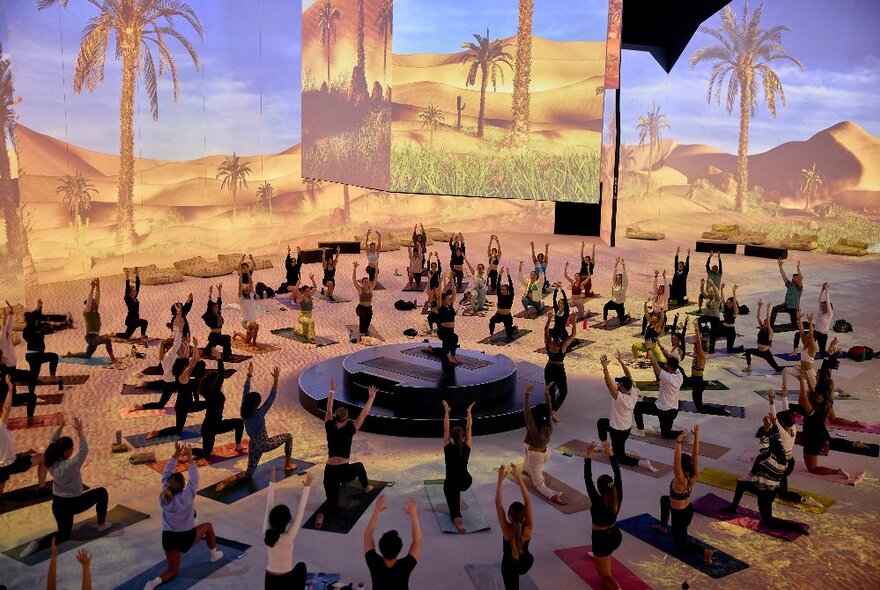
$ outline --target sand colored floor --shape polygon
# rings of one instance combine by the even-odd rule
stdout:
[[[678,588],[686,579],[692,588],[865,588],[880,586],[880,502],[878,498],[877,459],[833,453],[821,463],[868,472],[865,482],[854,488],[793,474],[791,485],[835,497],[837,503],[824,516],[778,506],[778,515],[810,523],[813,533],[790,544],[696,515],[690,532],[752,565],[749,569],[719,580],[711,579],[627,535],[615,556],[655,588]],[[380,530],[398,526],[406,539],[409,529],[403,509],[405,495],[415,495],[425,538],[422,560],[412,579],[412,588],[471,588],[464,564],[499,562],[502,544],[493,509],[495,466],[521,460],[522,431],[477,438],[470,465],[476,497],[494,528],[488,532],[460,537],[441,534],[422,487],[421,480],[443,477],[441,442],[359,434],[352,449],[373,478],[398,481],[386,494],[389,508],[380,522]],[[124,379],[155,361],[156,349],[148,349],[148,359],[124,371],[61,364],[59,374],[89,372],[89,383],[66,392],[63,405],[39,407],[38,414],[60,411],[83,418],[92,451],[83,473],[86,484],[108,486],[112,501],[149,513],[151,518],[110,537],[89,544],[96,588],[111,588],[163,559],[160,542],[159,475],[144,466],[130,466],[126,455],[111,455],[109,446],[117,428],[130,435],[173,423],[172,416],[121,420],[118,411],[144,398],[118,394]],[[273,364],[283,369],[280,397],[267,419],[270,433],[292,431],[295,456],[321,464],[326,453],[322,424],[298,406],[296,383],[298,372],[322,359],[351,352],[358,347],[346,342],[344,324],[354,322],[354,303],[335,305],[316,303],[317,332],[340,341],[338,345],[316,349],[272,336],[268,330],[292,325],[297,313],[269,301],[263,319],[265,340],[282,346],[280,351],[255,357],[255,389],[267,390]],[[813,310],[822,280],[830,282],[837,317],[851,321],[857,330],[841,338],[845,347],[858,343],[875,345],[880,322],[874,297],[880,261],[843,259],[820,254],[804,254],[801,258],[806,279],[803,307]],[[735,378],[721,367],[743,365],[742,359],[725,356],[709,360],[708,376],[722,379],[731,390],[706,393],[706,400],[745,406],[746,420],[681,413],[679,426],[702,424],[704,440],[732,448],[719,460],[703,459],[702,465],[744,473],[749,466],[736,458],[755,447],[754,432],[767,405],[753,390],[780,386],[778,377]],[[567,359],[570,393],[553,438],[556,444],[575,438],[594,440],[596,419],[608,415],[609,397],[602,383],[598,356],[630,348],[635,328],[589,332],[588,337],[596,342]],[[229,507],[200,497],[197,501],[199,522],[211,521],[222,536],[254,545],[247,555],[197,586],[235,588],[261,584],[265,563],[261,527],[267,493],[261,492]],[[535,502],[536,522],[531,548],[537,559],[530,575],[540,588],[587,588],[554,554],[552,550],[590,543],[590,521],[587,513],[565,516],[543,502]],[[354,584],[369,577],[361,553],[365,517],[347,536],[303,530],[297,539],[295,555],[313,570],[335,571]],[[626,256],[630,273],[629,308],[637,314],[655,268],[671,268],[675,242],[652,243],[625,241],[615,251],[599,246],[595,291],[607,296],[614,256]],[[375,294],[375,325],[388,342],[404,342],[403,329],[423,327],[425,315],[393,310],[394,300],[420,294],[399,293],[405,279],[392,276],[395,269],[405,269],[405,253],[383,253],[381,279],[388,290]],[[185,283],[141,289],[142,313],[151,323],[151,335],[164,337],[169,305],[192,291],[196,298],[190,322],[197,337],[207,334],[200,317],[210,281],[189,278]],[[784,293],[774,260],[725,257],[725,281],[739,284],[740,301],[755,309],[758,297],[778,303]],[[844,363],[836,378],[841,387],[862,399],[837,403],[838,415],[867,420],[880,420],[879,360],[863,364]],[[579,238],[501,234],[505,265],[513,267],[528,256],[528,240],[551,241],[549,277],[561,279],[565,260],[577,269]],[[0,549],[5,550],[53,529],[49,503],[0,516]],[[624,471],[625,494],[620,518],[658,510],[658,500],[669,482]],[[43,287],[41,294],[47,311],[73,311],[77,316],[89,286],[86,280]],[[0,582],[11,588],[36,588],[44,584],[46,564],[28,567],[0,555]],[[120,329],[124,313],[121,276],[105,279],[102,312],[105,331]],[[518,320],[534,332],[503,351],[513,358],[541,364],[541,321]],[[554,453],[546,471],[583,491],[581,461]],[[487,317],[458,319],[457,328],[465,347],[483,349],[475,342],[487,334]],[[82,347],[81,328],[47,337],[48,349],[61,353]],[[52,429],[46,428],[14,432],[17,449],[44,448]],[[60,587],[78,587],[79,567],[71,551],[59,557]],[[245,464],[243,459],[201,469],[202,485],[219,481]],[[227,415],[236,415],[245,366],[239,365],[239,373],[226,382]],[[633,441],[630,450],[669,464],[672,450]],[[350,278],[353,256],[342,256],[339,272],[341,295],[354,300]],[[293,504],[300,494],[300,479],[294,478],[281,485],[278,498]],[[274,286],[284,278],[280,254],[274,270],[258,272],[255,279]],[[487,235],[467,235],[474,262],[483,260]],[[695,294],[706,257],[692,256],[690,291]],[[754,344],[754,314],[739,320],[744,344]],[[34,473],[11,479],[10,489],[34,483]],[[222,279],[229,302],[233,302],[235,280],[231,275]],[[317,484],[306,514],[323,502],[323,492]],[[780,352],[790,350],[789,336],[780,334],[775,345]],[[731,494],[698,484],[694,497],[711,491],[728,498]],[[238,325],[237,311],[226,311],[228,328]],[[516,488],[506,483],[505,502],[516,499]],[[311,271],[320,279],[320,267],[316,265],[303,267],[306,278]],[[170,444],[155,448],[159,457],[170,454]],[[865,442],[880,442],[878,435],[862,435]],[[217,444],[231,442],[231,435],[221,435]],[[642,369],[635,378],[649,378],[649,371]],[[608,472],[607,466],[596,465],[596,474]],[[754,499],[747,496],[744,505],[755,508]],[[12,415],[24,416],[24,408],[15,408]],[[599,311],[604,297],[590,306]],[[436,247],[446,261],[445,246]]]

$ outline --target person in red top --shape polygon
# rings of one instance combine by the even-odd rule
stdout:
[[[377,553],[374,535],[379,516],[385,509],[385,497],[380,495],[377,499],[373,513],[364,533],[364,545],[365,559],[369,569],[373,588],[385,590],[409,590],[409,577],[417,565],[420,555],[422,536],[415,499],[411,497],[407,498],[405,510],[410,517],[412,529],[412,541],[408,554],[398,560],[398,556],[403,546],[403,542],[396,530],[390,530],[383,534],[378,543],[379,551]]]

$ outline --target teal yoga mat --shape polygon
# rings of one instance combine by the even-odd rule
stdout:
[[[198,495],[229,505],[247,497],[261,490],[268,488],[271,469],[274,465],[276,473],[276,481],[280,481],[303,473],[315,465],[314,464],[300,459],[291,459],[298,466],[294,471],[284,471],[285,460],[283,456],[259,465],[250,480],[242,480],[230,485],[221,491],[216,491],[216,484],[209,485],[198,491]]]
[[[449,510],[443,490],[443,479],[424,481],[425,489],[441,530],[445,533],[455,534],[459,533],[450,515]],[[480,509],[474,494],[470,490],[461,493],[461,508],[463,524],[467,534],[489,530],[490,527]]]
[[[196,425],[192,425],[184,428],[179,436],[174,435],[170,436],[164,436],[148,440],[146,438],[147,433],[124,436],[125,440],[134,448],[142,448],[159,445],[180,440],[196,439],[201,437],[201,427]]]
[[[223,557],[215,562],[210,562],[208,546],[204,541],[195,546],[181,556],[180,569],[176,578],[169,582],[161,585],[162,590],[184,590],[194,586],[227,565],[245,555],[250,545],[219,537],[217,537],[217,549],[223,552]],[[167,568],[167,563],[163,560],[143,572],[116,587],[115,590],[142,590],[149,581],[159,576]],[[225,584],[217,582],[217,586],[224,586],[229,587],[229,581]]]

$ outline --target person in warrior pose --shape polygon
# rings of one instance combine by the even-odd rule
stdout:
[[[340,254],[340,247],[337,246],[334,253],[328,257],[326,248],[322,250],[322,265],[323,273],[321,293],[325,295],[329,301],[335,301],[333,295],[335,288],[335,276]]]
[[[292,253],[290,245],[287,246],[287,255],[285,260],[286,280],[278,289],[278,293],[294,293],[300,281],[300,275],[302,263],[301,249],[298,245],[296,249],[297,255],[295,259],[292,257]]]
[[[564,277],[569,282],[571,291],[571,304],[579,311],[575,321],[579,321],[586,318],[588,313],[585,309],[584,305],[588,297],[592,296],[591,285],[591,275],[584,276],[579,273],[575,273],[571,278],[568,273],[569,263],[565,262]]]
[[[581,253],[581,260],[580,269],[578,273],[583,281],[587,280],[591,281],[586,286],[584,293],[584,297],[592,297],[596,295],[592,291],[592,284],[591,280],[595,271],[596,249],[595,242],[592,246],[591,256],[584,256],[585,242],[582,241],[580,255]]]
[[[774,334],[770,320],[770,311],[771,307],[769,302],[766,307],[766,317],[762,320],[761,313],[763,305],[763,301],[759,299],[757,305],[757,323],[758,329],[757,340],[757,344],[755,348],[749,348],[745,350],[746,367],[742,370],[749,373],[752,369],[751,362],[752,355],[764,359],[776,373],[782,372],[783,368],[778,364],[771,350]]]
[[[542,253],[535,254],[535,246],[534,242],[530,242],[532,260],[534,265],[534,272],[536,277],[543,277],[542,288],[542,294],[545,295],[550,293],[551,286],[546,275],[547,266],[549,262],[549,243],[545,244],[545,251]]]
[[[674,272],[670,288],[669,299],[680,305],[688,303],[687,288],[687,281],[689,270],[690,249],[688,249],[685,261],[681,262],[679,258],[680,254],[680,247],[677,248],[674,260]]]
[[[485,268],[483,264],[477,264],[476,272],[466,257],[464,260],[469,272],[469,278],[470,288],[466,295],[470,315],[474,315],[486,309],[486,297],[488,289],[488,281],[485,272]]]
[[[589,444],[584,461],[584,479],[591,502],[590,510],[592,523],[592,556],[603,587],[609,590],[619,590],[621,587],[614,578],[612,570],[612,554],[622,544],[622,535],[616,523],[616,519],[622,500],[622,480],[617,458],[610,444],[606,440],[603,444],[603,450],[612,467],[613,477],[605,474],[601,475],[594,484],[592,474],[592,457],[597,445],[594,441]]]
[[[531,402],[531,396],[534,389],[531,385],[527,387],[524,398],[524,413],[526,425],[526,436],[523,444],[525,451],[523,469],[531,478],[536,490],[554,503],[561,505],[566,505],[562,492],[551,489],[546,483],[543,466],[551,457],[549,445],[553,430],[552,418],[551,417],[553,403],[551,393],[554,383],[548,383],[544,391],[544,402],[532,407]]]
[[[255,291],[253,277],[253,273],[256,266],[256,263],[252,255],[245,255],[243,254],[237,270],[239,278],[238,285],[238,293],[240,298],[243,291],[246,286],[250,285],[252,291]],[[250,263],[246,262],[246,258],[249,257]]]
[[[385,496],[377,497],[375,508],[364,533],[364,557],[371,575],[372,589],[408,590],[410,576],[417,564],[420,557],[422,534],[418,516],[417,504],[413,497],[407,497],[405,511],[410,519],[412,531],[412,540],[407,556],[397,559],[404,545],[398,531],[392,529],[384,533],[378,543],[379,552],[376,551],[375,532],[379,516],[385,509]]]
[[[511,311],[514,298],[514,285],[508,269],[503,267],[499,273],[499,283],[500,285],[496,305],[496,311],[489,321],[489,330],[490,340],[492,338],[496,324],[501,323],[504,327],[505,332],[508,342],[512,341],[517,329],[513,322],[513,317]],[[503,276],[507,274],[507,282],[503,283]]]
[[[490,292],[497,295],[500,284],[499,266],[502,253],[499,237],[492,234],[487,248],[488,264],[488,276]],[[496,247],[492,246],[494,240]]]
[[[422,253],[421,267],[424,274],[428,269],[425,256],[428,250],[428,236],[422,223],[414,226],[412,237],[412,243],[413,249],[419,249]]]
[[[528,551],[533,529],[534,521],[530,496],[519,469],[512,463],[508,468],[502,465],[498,468],[495,501],[496,513],[503,539],[503,553],[501,568],[504,590],[519,590],[519,578],[530,570],[534,562],[534,556]],[[522,502],[512,502],[505,512],[502,487],[507,472],[511,473],[515,480],[522,496]]]
[[[472,447],[472,410],[474,402],[470,403],[467,408],[466,428],[457,426],[450,430],[450,406],[444,399],[442,403],[444,410],[444,429],[443,446],[445,461],[445,476],[443,489],[451,517],[459,533],[466,533],[461,514],[461,492],[467,491],[471,486],[473,481],[467,467]]]
[[[101,290],[100,289],[100,279],[97,278],[92,281],[89,296],[85,303],[85,307],[83,314],[86,333],[85,338],[87,346],[85,352],[77,353],[68,352],[65,356],[69,357],[86,358],[91,358],[99,346],[103,345],[107,351],[111,364],[116,365],[118,361],[114,354],[112,344],[109,337],[101,334],[101,318],[99,310]]]
[[[425,255],[421,245],[410,245],[408,248],[408,255],[409,263],[407,271],[408,273],[408,281],[405,289],[421,289],[422,274],[424,270]]]
[[[376,232],[378,243],[371,241],[372,230],[368,229],[365,240],[367,247],[367,265],[365,270],[370,281],[374,282],[374,283],[378,281],[377,277],[379,272],[379,258],[382,246],[382,240],[381,233],[377,231]]]
[[[803,277],[799,260],[797,263],[797,271],[790,280],[783,269],[785,260],[781,258],[778,261],[779,271],[786,288],[786,293],[783,303],[773,307],[771,311],[770,321],[771,325],[775,325],[777,316],[780,312],[789,314],[791,324],[794,324],[798,313],[800,309],[800,301],[803,290]]]
[[[660,273],[659,269],[654,271],[654,280],[649,301],[647,302],[651,304],[651,309],[650,314],[646,313],[643,317],[642,326],[642,334],[646,329],[649,315],[656,316],[661,314],[665,314],[668,308],[669,295],[667,289],[666,272],[664,268],[662,276],[662,282],[658,282]],[[658,333],[663,335],[666,326],[661,324]]]
[[[459,233],[450,238],[449,244],[450,250],[450,268],[454,276],[454,282],[456,286],[456,290],[461,290],[463,284],[464,272],[463,272],[466,249],[462,234]]]
[[[544,332],[545,349],[549,358],[544,371],[545,385],[552,386],[550,391],[556,391],[553,397],[551,417],[556,421],[556,413],[561,406],[567,396],[567,378],[564,364],[564,360],[569,348],[574,341],[576,336],[577,324],[573,324],[571,333],[567,334],[565,330],[555,330],[550,327],[555,316],[549,313]]]
[[[372,305],[373,293],[378,280],[376,275],[364,277],[358,280],[357,273],[358,263],[355,261],[353,265],[352,279],[359,298],[359,302],[356,308],[356,314],[359,319],[359,339],[368,335],[373,315],[373,309]]]
[[[43,299],[38,299],[36,308],[32,311],[25,313],[25,325],[22,336],[26,343],[25,359],[28,365],[28,370],[26,374],[28,390],[26,398],[28,425],[34,424],[34,418],[37,401],[35,389],[43,364],[48,364],[50,376],[55,377],[59,360],[58,354],[46,351],[45,339],[46,331],[41,324]],[[13,309],[7,300],[4,322],[4,358],[8,373],[15,379],[23,376],[16,368],[17,357],[12,339],[13,333],[12,327],[14,316]],[[13,396],[17,397],[14,386],[9,390]]]
[[[620,325],[624,325],[629,322],[630,317],[625,310],[625,305],[628,282],[625,260],[622,258],[618,258],[615,264],[611,289],[611,299],[603,306],[603,323],[607,321],[610,309],[615,311]]]
[[[543,275],[538,275],[533,270],[527,278],[522,273],[524,263],[520,260],[519,267],[519,279],[524,288],[524,293],[521,299],[525,312],[528,314],[531,308],[535,310],[537,315],[540,315],[544,309],[542,298],[544,294],[541,286],[544,281]]]
[[[246,345],[258,347],[257,338],[261,327],[257,321],[257,313],[256,294],[254,291],[253,283],[251,282],[240,286],[240,309],[242,317],[241,323],[244,333],[237,332],[233,332],[232,340],[242,340]]]
[[[223,334],[224,319],[222,313],[222,284],[217,284],[217,298],[214,302],[213,295],[213,284],[209,289],[209,297],[205,313],[202,315],[202,319],[210,331],[205,349],[205,355],[211,355],[216,346],[221,346],[223,359],[227,361],[232,359],[231,342],[231,337],[227,334]]]
[[[244,423],[241,418],[227,419],[223,417],[226,399],[222,389],[225,382],[225,365],[221,357],[217,362],[217,369],[213,371],[207,371],[200,381],[198,387],[198,394],[204,401],[206,411],[201,430],[203,442],[203,448],[192,448],[192,455],[201,459],[211,458],[217,434],[234,432],[236,451],[240,453],[243,449],[242,442]]]
[[[721,284],[721,300],[724,301],[722,312],[722,317],[719,325],[710,333],[709,352],[711,354],[715,352],[715,345],[718,338],[725,338],[727,343],[726,352],[730,354],[744,351],[743,346],[735,347],[736,331],[735,322],[739,312],[739,304],[736,297],[738,287],[735,283],[732,290],[732,296],[726,299],[724,294],[725,284]]]
[[[135,281],[135,285],[131,286],[129,271],[125,269],[125,287],[124,300],[127,310],[125,321],[126,330],[122,332],[116,333],[116,337],[122,339],[130,339],[136,330],[140,329],[141,335],[141,339],[146,342],[148,338],[146,334],[148,326],[147,320],[140,318],[139,309],[140,303],[138,297],[139,296],[140,284],[139,267],[134,267]]]
[[[456,354],[459,344],[459,338],[455,331],[455,319],[456,313],[454,307],[455,292],[451,289],[448,289],[442,293],[442,300],[437,312],[437,321],[438,325],[437,336],[441,340],[442,346],[440,350],[443,356],[443,361],[453,367],[462,364]],[[437,352],[432,346],[428,345],[422,351],[434,354]],[[452,284],[454,280],[454,274],[450,272],[449,283]]]
[[[0,388],[4,389],[2,408],[0,412],[0,502],[6,484],[11,475],[26,472],[33,467],[37,467],[38,481],[38,491],[43,492],[46,488],[46,476],[47,472],[43,453],[16,453],[13,439],[8,427],[8,422],[13,399],[12,393],[13,383],[9,374],[4,374],[0,383]]]
[[[818,346],[818,351],[822,356],[826,356],[827,350],[828,335],[834,315],[833,308],[830,298],[829,284],[826,281],[822,286],[819,297],[819,313],[814,317],[813,332],[813,336]],[[796,330],[794,338],[794,347],[791,354],[795,354],[801,340],[801,330]]]
[[[305,509],[314,478],[314,472],[308,472],[303,481],[303,492],[297,507],[296,516],[292,515],[288,505],[275,503],[275,466],[270,470],[270,479],[266,511],[263,528],[268,560],[265,575],[265,590],[306,590],[307,570],[305,563],[300,561],[294,565],[293,552],[295,539],[301,527]]]
[[[299,287],[299,300],[300,312],[298,320],[299,326],[292,328],[294,332],[306,339],[311,344],[316,344],[316,334],[315,323],[313,318],[314,294],[317,290],[317,286],[315,280],[314,275],[310,273],[311,286],[303,285]]]
[[[713,287],[716,294],[720,290],[723,274],[723,266],[720,252],[711,252],[706,263],[706,279],[701,281],[701,290],[699,298],[699,307],[698,311],[702,310],[703,304],[710,286]],[[717,264],[713,265],[712,260],[713,256],[717,256]]]

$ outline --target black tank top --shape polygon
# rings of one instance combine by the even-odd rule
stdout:
[[[503,557],[507,558],[515,562],[518,561],[513,559],[512,552],[512,544],[510,540],[504,539],[503,542]],[[519,560],[521,560],[529,555],[529,546],[530,540],[523,540],[523,545],[520,553]]]
[[[352,441],[356,431],[354,424],[350,419],[342,428],[335,427],[335,420],[329,420],[325,422],[328,447],[328,457],[335,457],[350,458]]]
[[[731,308],[727,308],[725,305],[723,312],[723,323],[728,324],[734,324],[736,320],[735,310]]]
[[[769,329],[763,328],[759,330],[757,337],[757,344],[761,345],[770,346],[772,342],[769,335]]]
[[[471,450],[465,443],[460,454],[454,442],[451,441],[444,446],[444,450],[446,473],[446,478],[459,480],[465,478],[469,475],[467,467]]]
[[[548,348],[547,352],[548,356],[548,361],[556,363],[560,363],[564,362],[564,360],[566,353],[561,351],[555,352],[551,352]]]
[[[454,310],[451,306],[440,306],[438,309],[438,322],[441,323],[454,322],[456,314]]]

